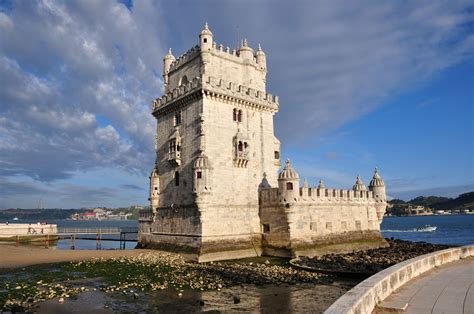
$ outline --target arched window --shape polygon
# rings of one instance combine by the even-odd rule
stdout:
[[[238,151],[241,152],[243,151],[243,144],[240,140],[238,144]]]
[[[179,86],[184,85],[186,85],[188,82],[188,80],[185,74],[180,80],[179,85]]]
[[[233,121],[237,121],[237,109],[234,108],[233,111]]]
[[[175,180],[175,186],[179,186],[179,172],[177,171],[176,170],[174,178]]]
[[[293,183],[291,182],[287,182],[286,185],[286,189],[289,190],[293,190]]]
[[[244,142],[244,150],[247,151],[248,145],[248,143],[246,142]]]
[[[238,110],[238,114],[237,119],[238,122],[242,122],[242,110]]]

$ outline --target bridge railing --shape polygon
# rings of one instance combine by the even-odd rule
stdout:
[[[86,228],[68,227],[64,227],[62,228],[58,228],[58,234],[109,234],[132,233],[138,233],[138,228],[134,227],[127,227],[119,228],[121,227],[102,228],[104,227],[98,228]]]

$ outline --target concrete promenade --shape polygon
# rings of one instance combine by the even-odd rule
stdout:
[[[473,283],[474,269],[474,245],[456,247],[427,254],[408,260],[390,267],[368,278],[342,296],[325,311],[326,314],[355,314],[378,313],[404,313],[408,310],[413,313],[474,313],[472,304],[474,291]]]
[[[375,313],[447,313],[474,314],[474,257],[470,257],[465,259],[447,264],[436,268],[425,273],[398,289],[376,307]]]

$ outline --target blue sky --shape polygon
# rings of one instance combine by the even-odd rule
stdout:
[[[195,45],[204,22],[208,22],[217,42],[235,48],[244,36],[254,48],[261,42],[268,61],[267,91],[280,96],[280,111],[275,118],[275,130],[282,143],[282,158],[291,158],[301,177],[307,177],[312,186],[322,177],[328,187],[350,188],[359,173],[367,184],[374,167],[378,166],[391,197],[408,199],[420,195],[455,196],[460,193],[474,190],[473,142],[474,36],[474,6],[471,1],[430,2],[332,1],[137,1],[45,1],[0,1],[0,162],[0,208],[19,207],[36,207],[39,199],[47,207],[127,206],[133,204],[146,204],[148,175],[153,163],[154,120],[150,114],[150,102],[162,93],[162,58],[170,46],[177,56]]]

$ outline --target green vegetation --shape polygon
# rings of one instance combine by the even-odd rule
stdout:
[[[407,202],[399,199],[393,199],[388,202],[391,206],[388,210],[389,213],[393,215],[403,215],[410,214],[409,208],[418,206],[422,206],[426,208],[428,212],[434,210],[454,211],[458,210],[461,211],[466,209],[469,210],[474,211],[474,192],[469,192],[460,195],[456,198],[452,198],[432,196],[426,196],[428,197],[420,196],[415,198]]]

